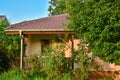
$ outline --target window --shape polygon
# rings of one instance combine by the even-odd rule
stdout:
[[[45,40],[41,40],[41,51],[44,52],[46,47],[49,46],[50,42],[50,40],[48,39],[43,39]]]

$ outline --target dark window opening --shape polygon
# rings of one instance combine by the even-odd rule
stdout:
[[[45,52],[45,49],[48,45],[49,47],[50,41],[49,39],[44,39],[46,40],[41,40],[41,49],[42,53]]]

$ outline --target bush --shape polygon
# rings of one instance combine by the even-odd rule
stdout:
[[[36,55],[24,58],[25,64],[26,66],[24,70],[24,77],[31,77],[32,78],[34,76],[44,76],[44,73],[41,72],[41,68],[42,68],[41,64],[40,60],[41,62],[40,54],[38,55],[37,53]]]
[[[3,45],[0,44],[0,73],[1,73],[8,70],[10,66],[9,61],[9,60],[6,54],[6,50],[3,46]]]
[[[25,59],[25,62],[29,63],[29,69],[27,69],[26,68],[25,73],[27,73],[27,77],[28,75],[29,77],[35,74],[39,74],[39,76],[44,77],[46,77],[51,80],[62,80],[60,79],[67,80],[77,80],[79,79],[84,80],[88,79],[88,69],[87,65],[88,65],[87,63],[88,59],[86,55],[82,53],[81,54],[81,49],[76,51],[73,51],[73,54],[71,58],[66,58],[65,55],[65,44],[57,44],[53,46],[50,46],[46,48],[44,53],[37,55],[35,55],[31,57]],[[80,64],[80,65],[79,69],[72,69],[72,66],[73,62]]]
[[[64,45],[60,44],[61,45],[55,45],[54,47],[50,46],[47,48],[46,49],[44,53],[43,54],[44,59],[43,57],[41,61],[43,68],[42,66],[42,71],[50,78],[57,78],[58,79],[62,77],[64,73],[67,73],[71,71],[70,67],[72,66],[67,64],[69,63],[66,62],[68,62],[66,57],[65,56]],[[66,66],[67,65],[69,66]]]
[[[78,64],[78,68],[74,70],[73,71],[73,79],[76,80],[80,79],[81,80],[87,80],[88,78],[88,74],[89,64],[89,62],[90,64],[89,59],[85,51],[84,47],[81,46],[78,50],[74,51],[76,50],[74,50],[72,58],[73,58],[73,62],[77,64]]]

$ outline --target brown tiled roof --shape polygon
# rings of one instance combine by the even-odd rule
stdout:
[[[34,20],[26,21],[19,23],[11,25],[5,30],[8,31],[20,31],[18,30],[27,31],[64,31],[63,24],[66,24],[67,23],[67,19],[65,18],[67,18],[67,14],[63,14],[59,15],[51,16],[47,17]]]

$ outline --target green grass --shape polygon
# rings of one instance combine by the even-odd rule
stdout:
[[[0,80],[75,80],[71,78],[70,74],[66,73],[65,73],[63,77],[59,77],[54,79],[54,78],[49,79],[45,74],[44,76],[44,73],[37,71],[39,72],[30,72],[24,73],[26,72],[19,70],[21,69],[12,69],[8,71],[1,74],[0,75]],[[96,80],[114,80],[110,77],[96,77]]]
[[[29,76],[25,77],[23,72],[18,69],[14,70],[12,69],[8,71],[1,74],[0,75],[0,80],[51,80],[49,79],[45,77],[45,78],[41,76],[40,75],[39,73],[35,73]]]
[[[0,75],[0,80],[24,80],[24,78],[19,70],[10,70],[6,72],[5,72]]]
[[[57,80],[55,79],[50,79],[42,73],[41,72],[37,72],[31,73],[33,72],[28,72],[28,73],[26,76],[24,72],[18,69],[10,69],[10,70],[1,74],[0,75],[0,80]],[[57,79],[58,80],[71,80],[70,76],[67,74],[64,75],[64,76]]]

